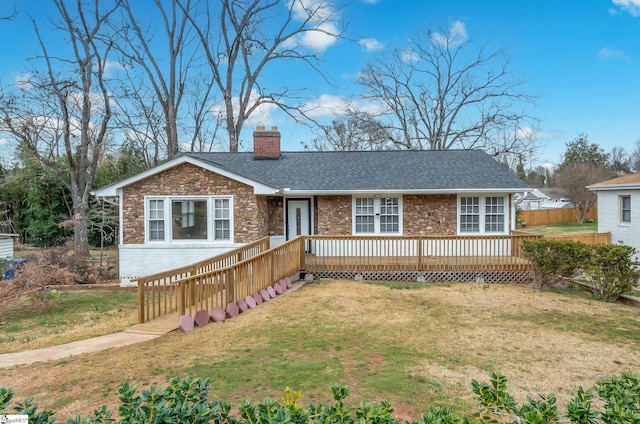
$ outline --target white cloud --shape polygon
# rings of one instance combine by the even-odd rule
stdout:
[[[603,47],[605,48],[601,48],[598,52],[598,56],[604,59],[613,58],[627,58],[626,54],[622,51],[617,49],[608,47]]]
[[[402,49],[401,52],[401,60],[406,63],[407,62],[416,62],[420,61],[420,57],[419,54],[409,49]]]
[[[455,21],[451,26],[446,34],[439,33],[435,33],[431,34],[431,38],[434,43],[444,46],[449,45],[457,45],[462,43],[467,40],[468,36],[464,23],[460,21]]]
[[[255,127],[259,125],[269,125],[275,121],[273,114],[278,110],[277,106],[271,103],[263,103],[254,110],[249,118],[245,121],[244,126],[247,127]],[[214,116],[225,116],[225,105],[221,102],[211,106],[209,110]],[[238,100],[237,95],[232,98],[235,116],[239,115],[237,109]],[[257,100],[257,95],[254,91],[250,97],[251,104]]]
[[[29,74],[19,74],[21,75],[17,75],[14,79],[14,83],[19,89],[24,90],[29,90],[31,89],[33,85],[30,79],[31,79],[31,75]]]
[[[329,47],[338,41],[337,36],[340,32],[337,27],[335,21],[337,14],[330,3],[325,0],[290,0],[287,6],[292,11],[294,19],[302,22],[308,20],[310,26],[317,29],[303,32],[283,43],[284,47],[293,48],[298,45],[306,47],[318,53],[322,53]]]
[[[356,110],[369,113],[375,115],[379,115],[383,113],[384,109],[383,105],[374,101],[361,101],[355,102],[344,97],[324,94],[317,98],[307,103],[303,108],[307,116],[317,119],[326,118],[333,118],[339,116],[346,115],[349,110]]]
[[[121,63],[112,61],[106,61],[104,71],[105,75],[110,76],[119,71],[124,70],[125,70],[125,68]]]
[[[8,144],[9,142],[9,140],[8,139],[4,137],[0,137],[0,146],[4,146]]]
[[[384,44],[380,42],[375,39],[369,38],[362,38],[359,42],[359,44],[368,52],[384,50]]]
[[[613,4],[617,6],[626,11],[633,16],[636,17],[640,16],[640,0],[612,0]]]
[[[304,105],[303,109],[308,116],[315,119],[335,116],[344,114],[350,101],[345,98],[340,96],[335,96],[324,94],[318,98]]]

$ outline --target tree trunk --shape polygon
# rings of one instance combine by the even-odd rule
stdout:
[[[88,238],[88,208],[83,205],[79,205],[74,207],[73,225],[74,229],[74,255],[78,257],[90,257]]]

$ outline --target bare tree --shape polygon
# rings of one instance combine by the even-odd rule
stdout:
[[[586,188],[586,186],[606,180],[611,177],[611,172],[607,167],[601,164],[590,162],[573,162],[562,166],[556,173],[557,185],[566,191],[567,196],[577,209],[577,223],[583,223],[589,210],[596,204],[597,198],[595,193]]]
[[[304,150],[325,151],[353,151],[376,150],[387,150],[395,147],[391,141],[391,137],[381,123],[371,116],[363,113],[364,114],[346,116],[333,120],[330,125],[321,126],[323,136],[314,138],[310,144],[303,143]]]
[[[631,166],[633,171],[636,172],[640,172],[640,140],[636,140],[636,146],[634,150],[631,155]]]
[[[140,8],[140,3],[129,0],[120,0],[120,8],[123,13],[122,21],[113,21],[114,29],[120,29],[121,39],[113,45],[121,55],[126,66],[132,69],[142,69],[141,75],[130,75],[131,70],[127,70],[129,83],[123,97],[133,103],[129,106],[122,104],[123,108],[133,110],[132,114],[126,113],[127,127],[137,139],[146,141],[142,145],[148,148],[149,141],[154,141],[151,166],[157,162],[158,154],[166,152],[167,158],[173,158],[180,148],[180,137],[184,136],[190,139],[197,139],[198,135],[182,135],[178,121],[187,118],[179,113],[184,97],[189,94],[189,76],[205,63],[197,61],[199,54],[196,41],[190,34],[189,15],[195,13],[191,0],[153,0],[154,9],[146,6]],[[141,26],[141,22],[150,22],[149,15],[156,12],[161,24],[162,33],[159,35],[150,28]],[[208,103],[210,90],[206,90],[191,98],[200,102],[197,109],[206,110]],[[190,129],[196,131],[202,127],[202,120]],[[211,80],[211,76],[204,75],[203,78]],[[166,47],[160,47],[162,42],[166,43]],[[207,115],[200,115],[201,120]]]
[[[105,78],[106,67],[111,45],[103,36],[106,21],[115,10],[115,2],[95,0],[91,3],[77,1],[75,7],[69,7],[67,0],[53,0],[60,19],[55,28],[67,37],[69,57],[58,57],[49,53],[46,40],[41,36],[36,20],[31,18],[42,53],[39,58],[44,62],[43,72],[34,71],[30,80],[25,82],[3,97],[0,107],[3,129],[18,140],[20,147],[29,151],[44,164],[52,169],[70,190],[72,201],[72,220],[74,232],[74,253],[79,256],[88,256],[88,216],[90,192],[100,157],[108,138],[108,125],[111,118],[111,101]]]
[[[609,161],[608,166],[611,170],[613,172],[618,175],[623,175],[631,173],[631,165],[632,157],[627,154],[626,150],[622,147],[614,146],[611,151],[609,155]]]
[[[247,119],[263,105],[275,105],[297,119],[298,113],[305,115],[300,106],[286,103],[299,95],[300,91],[290,86],[270,88],[266,81],[259,81],[265,72],[274,65],[287,63],[291,66],[301,62],[309,65],[313,71],[323,74],[318,65],[318,50],[306,40],[319,36],[332,41],[341,37],[343,31],[336,25],[337,15],[332,3],[327,0],[218,0],[214,2],[205,2],[206,9],[200,13],[188,13],[189,18],[200,39],[218,91],[222,97],[225,128],[228,134],[230,151],[238,151],[241,132]],[[200,16],[204,16],[207,22],[201,22]],[[211,3],[219,7],[212,9]]]
[[[535,139],[535,120],[525,112],[526,107],[533,101],[532,97],[520,91],[523,83],[512,79],[508,69],[509,60],[504,50],[490,50],[486,44],[475,50],[472,43],[468,41],[462,24],[458,22],[449,29],[440,33],[427,32],[410,41],[409,46],[380,56],[363,69],[358,82],[366,91],[365,97],[381,105],[387,125],[396,136],[395,143],[402,148],[417,149],[482,148],[494,156],[512,154],[517,157],[530,155],[537,146]]]

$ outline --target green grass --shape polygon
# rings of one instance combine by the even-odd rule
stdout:
[[[52,290],[22,297],[0,310],[0,353],[4,353],[44,347],[109,333],[121,330],[134,323],[137,309],[137,298],[135,292],[127,291],[72,291],[64,292]]]
[[[589,223],[580,224],[574,223],[566,223],[535,226],[529,226],[522,230],[524,231],[536,234],[546,235],[553,234],[565,234],[587,232],[597,232],[598,227],[597,222],[593,222]]]
[[[332,281],[310,283],[232,319],[198,328],[188,333],[174,332],[151,341],[53,362],[0,370],[0,380],[23,397],[33,395],[44,408],[55,404],[67,409],[58,418],[87,414],[105,402],[112,410],[117,409],[117,387],[125,380],[143,390],[150,385],[165,386],[171,377],[195,377],[211,379],[211,398],[228,400],[236,407],[246,400],[279,399],[287,386],[302,393],[302,404],[330,401],[330,386],[335,383],[348,386],[352,394],[346,404],[385,399],[408,416],[416,418],[430,406],[450,406],[459,413],[472,413],[477,407],[469,385],[472,379],[487,381],[490,371],[499,371],[508,377],[510,390],[520,403],[536,393],[556,393],[561,406],[574,394],[578,386],[591,387],[596,380],[626,370],[639,372],[640,308],[592,300],[584,289],[561,292],[544,291],[508,284],[461,284],[363,283]],[[22,338],[23,331],[8,334]],[[37,319],[51,320],[45,314]]]

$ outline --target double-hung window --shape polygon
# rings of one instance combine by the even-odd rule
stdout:
[[[505,197],[497,196],[460,196],[458,204],[458,223],[459,233],[465,234],[506,233],[506,201]]]
[[[385,234],[394,235],[401,234],[402,230],[402,203],[400,197],[354,197],[353,202],[353,221],[354,223],[353,234]]]
[[[213,199],[214,205],[214,215],[213,219],[214,223],[214,238],[217,240],[229,240],[231,232],[230,223],[230,199]]]
[[[630,223],[631,221],[631,197],[629,196],[620,196],[620,221],[624,223]]]
[[[195,198],[185,197],[151,197],[146,199],[146,226],[147,240],[151,242],[192,241],[231,241],[233,236],[232,229],[232,198],[228,196],[200,196]]]
[[[151,199],[148,203],[148,224],[149,240],[153,241],[164,240],[165,236],[164,227],[165,229],[164,210],[164,200],[160,199]]]

